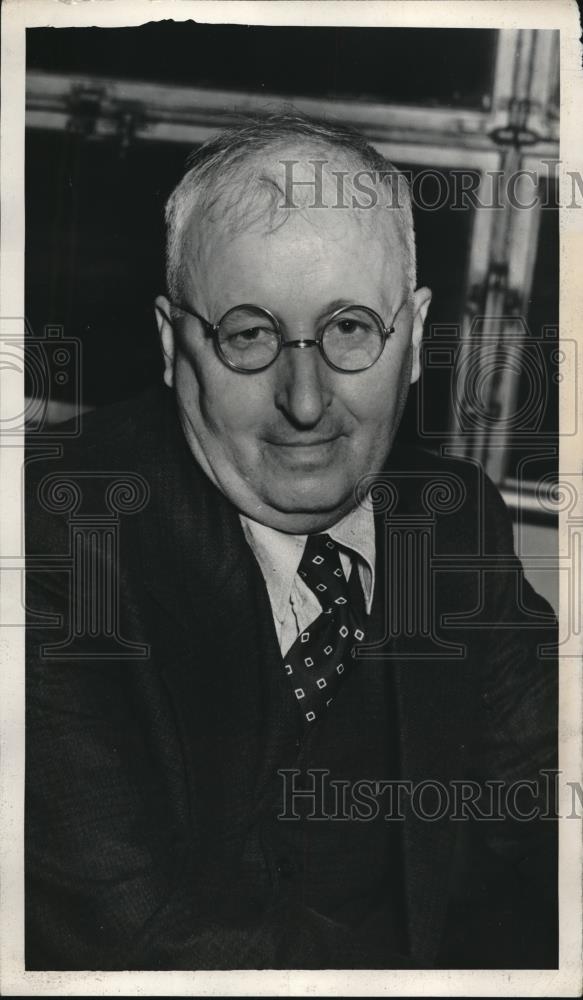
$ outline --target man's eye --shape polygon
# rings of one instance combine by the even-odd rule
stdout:
[[[229,335],[228,340],[235,345],[243,345],[252,343],[256,343],[266,338],[270,332],[260,327],[255,327],[235,332]]]
[[[347,333],[354,333],[363,328],[361,324],[356,321],[347,319],[342,321],[341,321],[339,325],[342,332]]]
[[[338,321],[330,328],[332,333],[339,335],[360,335],[368,333],[365,323],[357,319],[351,319],[347,318]]]

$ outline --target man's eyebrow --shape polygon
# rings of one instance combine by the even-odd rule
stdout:
[[[331,301],[322,309],[316,318],[317,321],[320,321],[338,310],[342,308],[359,305],[356,301],[342,298],[338,298]]]

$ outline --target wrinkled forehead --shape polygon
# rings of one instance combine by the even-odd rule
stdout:
[[[357,262],[359,249],[372,244],[393,274],[400,269],[405,284],[407,276],[407,244],[402,220],[385,184],[353,154],[321,145],[310,144],[271,147],[233,166],[195,203],[185,226],[183,245],[183,270],[194,279],[201,277],[227,243],[243,232],[262,234],[280,233],[283,238],[296,239],[300,231],[311,233],[320,245],[342,243],[352,248]]]

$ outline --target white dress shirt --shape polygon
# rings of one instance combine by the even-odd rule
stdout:
[[[245,536],[259,564],[265,580],[282,655],[286,653],[299,635],[320,615],[322,609],[317,597],[298,574],[307,536],[284,533],[239,515]],[[373,512],[359,506],[325,532],[337,543],[350,549],[354,556],[341,549],[340,558],[344,574],[348,580],[355,557],[364,595],[366,611],[370,615],[373,600],[375,576],[375,529]]]

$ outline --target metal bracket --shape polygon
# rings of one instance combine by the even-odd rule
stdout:
[[[66,126],[68,131],[86,138],[95,134],[97,121],[102,112],[102,107],[105,91],[101,88],[88,88],[81,85],[73,86],[67,105],[70,115]]]

